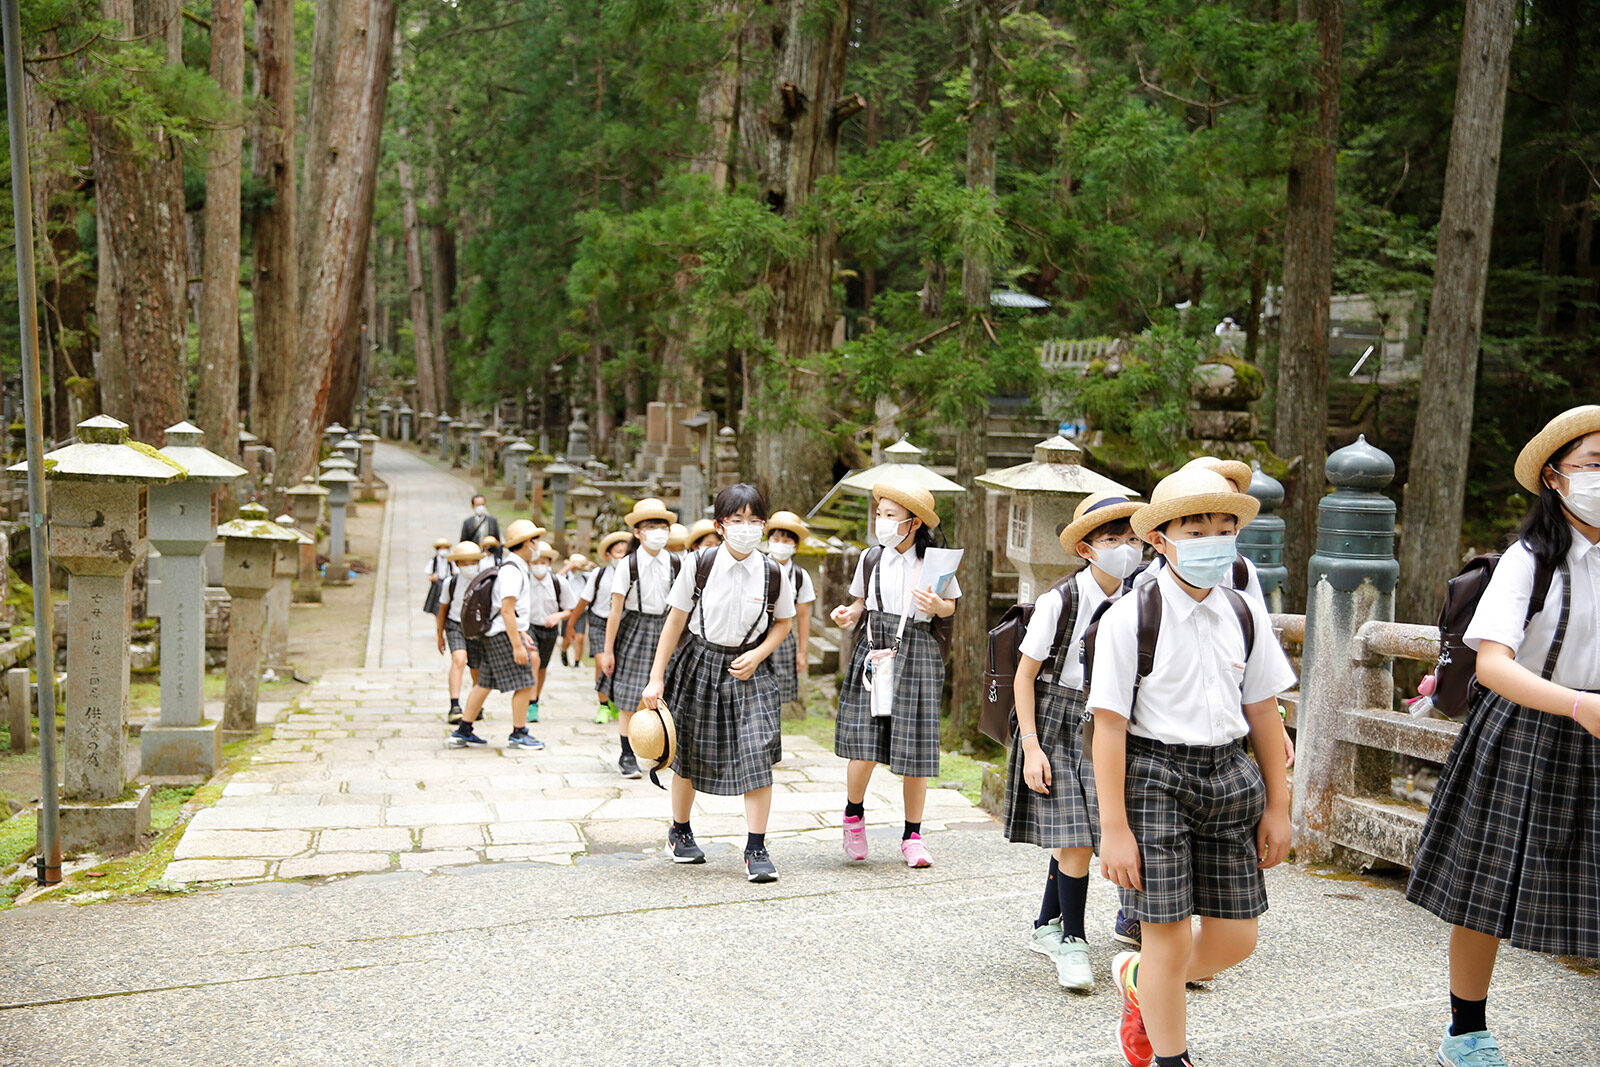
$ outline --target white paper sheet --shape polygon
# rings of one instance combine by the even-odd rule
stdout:
[[[922,571],[918,583],[919,587],[929,590],[941,596],[955,574],[964,555],[964,550],[954,549],[942,549],[929,547],[925,552],[922,564]]]

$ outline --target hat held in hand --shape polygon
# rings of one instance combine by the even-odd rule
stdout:
[[[676,736],[674,720],[670,711],[664,703],[657,707],[648,707],[642,701],[629,722],[628,736],[636,758],[647,762],[650,780],[659,787],[665,789],[658,779],[657,772],[672,766],[676,753]]]

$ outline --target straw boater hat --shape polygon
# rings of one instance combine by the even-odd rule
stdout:
[[[928,490],[920,486],[904,485],[886,482],[878,482],[872,486],[872,495],[874,499],[887,499],[895,502],[906,508],[914,516],[921,519],[928,528],[936,528],[940,522],[933,496]]]
[[[620,542],[625,543],[631,539],[632,535],[630,531],[615,531],[606,535],[600,540],[597,551],[598,555],[603,558],[607,553],[610,547]]]
[[[676,756],[676,734],[674,721],[670,712],[664,705],[658,708],[648,708],[641,703],[629,722],[628,731],[629,742],[636,757],[644,761],[652,782],[660,786],[657,771],[670,767]]]
[[[1230,481],[1220,473],[1203,467],[1189,467],[1170,474],[1160,482],[1152,493],[1150,502],[1133,513],[1130,523],[1138,536],[1148,541],[1151,531],[1165,523],[1184,516],[1211,513],[1234,514],[1241,528],[1255,517],[1259,509],[1259,502],[1248,494],[1237,492]]]
[[[676,521],[677,515],[666,508],[663,502],[657,498],[645,498],[638,501],[634,508],[624,519],[627,526],[632,527],[644,521],[658,520],[670,524]]]
[[[788,511],[778,511],[771,516],[767,523],[765,532],[769,535],[775,530],[781,530],[786,531],[794,535],[798,542],[803,543],[809,534],[809,529],[805,522],[795,513]]]
[[[1568,410],[1550,420],[1541,432],[1524,446],[1515,464],[1515,478],[1524,488],[1535,494],[1543,492],[1542,472],[1555,452],[1568,443],[1591,433],[1600,432],[1600,405],[1582,405]]]
[[[1116,493],[1103,492],[1089,495],[1075,509],[1072,521],[1060,533],[1060,542],[1069,555],[1074,555],[1076,545],[1085,539],[1096,529],[1108,523],[1129,518],[1144,505],[1140,502]]]
[[[433,544],[435,549],[448,549],[452,547],[450,541],[446,538],[441,537],[436,539]]]
[[[689,527],[688,544],[692,546],[705,535],[716,533],[714,520],[701,518]]]
[[[551,544],[545,541],[541,540],[536,542],[534,551],[536,560],[554,560],[559,558],[559,554]]]
[[[500,545],[500,541],[493,535],[485,535],[479,543],[480,547],[486,551]]]
[[[593,562],[586,555],[574,553],[568,557],[567,562],[571,567],[581,570],[588,570],[593,566]]]
[[[503,544],[505,548],[510,549],[515,548],[545,532],[532,521],[525,519],[516,519],[508,526]]]
[[[688,547],[688,528],[677,522],[673,522],[669,528],[669,534],[666,547],[670,551],[682,551]]]
[[[1210,456],[1200,456],[1189,461],[1182,469],[1200,468],[1212,470],[1224,476],[1238,492],[1247,493],[1253,476],[1253,469],[1243,461],[1223,459]]]
[[[453,563],[472,563],[482,561],[484,553],[477,544],[470,541],[463,541],[456,544],[449,553],[448,560]]]

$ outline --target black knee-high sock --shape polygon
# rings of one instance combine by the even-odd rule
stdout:
[[[1451,993],[1450,998],[1452,1021],[1449,1034],[1457,1036],[1486,1030],[1486,999],[1474,1000],[1466,1000]]]
[[[1053,856],[1050,861],[1045,889],[1039,915],[1034,924],[1035,929],[1046,925],[1061,914],[1060,898],[1056,885],[1059,867],[1057,860]]]
[[[1088,876],[1074,877],[1063,873],[1055,880],[1060,902],[1063,939],[1071,937],[1087,941],[1085,927],[1085,914],[1088,880]]]
[[[764,842],[765,834],[761,833],[747,832],[747,843],[744,850],[748,852],[757,849],[764,848]]]
[[[632,755],[633,751],[631,747],[631,742],[629,738],[625,736],[620,739],[622,755]]]

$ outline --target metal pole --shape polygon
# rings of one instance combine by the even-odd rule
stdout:
[[[4,51],[20,325],[21,365],[28,478],[29,516],[41,761],[42,839],[36,846],[37,881],[44,886],[61,881],[61,849],[58,816],[52,599],[50,593],[43,452],[35,272],[31,209],[31,185],[28,162],[18,0],[2,0]]]

